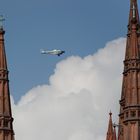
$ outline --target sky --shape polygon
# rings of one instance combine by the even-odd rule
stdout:
[[[119,0],[115,1],[111,0],[106,1],[80,0],[27,0],[29,1],[17,0],[10,1],[6,0],[1,0],[0,13],[5,17],[4,28],[6,30],[5,39],[5,44],[8,64],[10,84],[10,90],[12,97],[12,102],[13,114],[15,119],[14,126],[17,139],[35,140],[39,138],[53,140],[83,140],[103,140],[105,136],[108,118],[108,113],[111,109],[115,116],[116,116],[119,109],[119,105],[118,101],[120,96],[121,82],[122,73],[123,69],[122,62],[124,58],[125,38],[127,31],[129,4],[128,0],[123,1]],[[40,50],[41,48],[50,50],[55,49],[65,50],[66,53],[60,57],[54,56],[45,56],[40,54]],[[117,122],[117,116],[113,119]]]
[[[125,44],[126,40],[125,38],[119,38],[114,40],[107,43],[102,49],[98,50],[95,54],[86,56],[82,58],[79,56],[71,56],[57,63],[54,74],[49,79],[50,84],[40,85],[33,88],[25,94],[16,105],[12,99],[12,106],[14,121],[14,127],[16,139],[25,140],[36,140],[40,139],[59,140],[104,140],[107,130],[110,109],[113,114],[113,122],[118,123],[119,104],[121,84],[122,76],[121,74],[123,66],[121,62],[124,57]]]
[[[126,28],[128,17],[129,4],[127,0],[122,1],[120,0],[114,1],[110,0],[106,1],[80,0],[30,0],[26,1],[20,0],[15,0],[11,1],[5,0],[1,0],[0,12],[5,18],[4,27],[6,31],[5,38],[5,43],[10,74],[10,79],[11,93],[16,101],[16,102],[29,90],[35,86],[44,84],[49,83],[49,79],[50,75],[54,73],[55,65],[60,61],[70,56],[79,56],[83,57],[96,52],[99,48],[103,48],[106,42],[110,41],[121,36],[125,36],[127,28]],[[39,53],[41,48],[50,50],[55,49],[61,49],[67,51],[64,55],[60,57],[52,56],[43,56]]]

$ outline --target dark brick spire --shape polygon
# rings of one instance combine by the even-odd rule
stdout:
[[[139,39],[140,37],[139,38],[140,31],[139,16],[137,2],[137,0],[131,0],[130,7],[129,21],[128,26],[128,35],[127,39],[126,54],[125,60],[134,59],[139,59],[140,57]]]
[[[113,135],[113,140],[117,140],[116,131],[116,126],[114,124],[113,128],[114,126]]]
[[[3,27],[0,27],[0,140],[14,140],[14,136],[13,127],[12,123],[13,121],[11,110],[10,97],[9,86],[8,73],[6,57],[5,50],[4,42],[4,38],[5,30],[4,32]]]
[[[119,140],[140,140],[140,30],[139,15],[138,11],[137,0],[131,0],[130,3],[130,10],[128,28],[127,40],[126,49],[126,53],[124,63],[123,81],[121,97],[120,104],[119,127]]]
[[[109,119],[108,128],[106,139],[107,140],[113,140],[113,128],[112,117],[112,113],[110,111],[109,115]]]
[[[140,25],[138,9],[137,0],[130,0],[130,10],[129,17],[127,38],[126,49],[124,64],[123,80],[122,85],[122,90],[120,104],[119,124],[117,125],[118,129],[118,135],[116,138],[116,132],[114,127],[113,138],[108,140],[112,140],[122,140],[140,140]]]

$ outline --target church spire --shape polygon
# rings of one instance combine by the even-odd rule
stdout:
[[[127,36],[126,51],[124,63],[124,70],[123,75],[122,90],[120,104],[119,124],[117,125],[118,129],[118,135],[117,140],[140,140],[140,25],[138,9],[137,0],[130,0],[130,11],[129,16],[128,31]],[[114,128],[113,139],[113,140],[115,140],[116,138],[116,132]],[[112,131],[112,127],[110,127],[111,129],[111,133]],[[111,126],[111,125],[112,124],[108,125]],[[111,140],[112,140],[112,139],[108,139]]]
[[[133,21],[131,20],[135,21],[134,20],[138,23],[139,23],[139,16],[138,9],[137,0],[130,0],[130,7],[129,20],[129,24]]]
[[[109,120],[108,129],[107,133],[106,140],[113,140],[113,128],[112,117],[112,113],[110,111],[109,116]]]
[[[14,140],[13,123],[12,125],[13,120],[11,110],[10,96],[9,87],[8,73],[6,57],[5,51],[4,40],[4,36],[5,32],[2,26],[0,26],[0,140]]]
[[[127,41],[126,54],[125,60],[134,59],[139,59],[140,57],[140,52],[139,52],[140,50],[138,44],[139,46],[139,39],[140,29],[139,25],[140,27],[139,20],[139,15],[138,11],[137,0],[131,0],[130,3],[130,11],[129,16],[128,31]]]
[[[113,128],[114,126],[113,135],[113,140],[117,140],[116,133],[116,126],[114,124]]]
[[[120,104],[119,125],[119,133],[118,131],[119,136],[119,140],[140,140],[140,93],[140,30],[139,15],[138,11],[137,0],[131,0],[130,3],[130,8],[129,19],[128,30],[126,48],[126,53],[124,63],[123,81],[121,97]]]

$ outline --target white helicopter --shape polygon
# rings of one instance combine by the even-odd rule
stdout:
[[[41,51],[40,49],[41,54],[47,54],[60,56],[61,55],[66,52],[64,51],[55,49],[50,51],[41,49]]]

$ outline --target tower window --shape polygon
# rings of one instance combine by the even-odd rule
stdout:
[[[126,112],[126,118],[128,118],[128,112]]]
[[[135,111],[131,111],[131,117],[135,117],[136,116],[136,112]]]
[[[138,117],[140,117],[140,111],[138,111]]]
[[[8,127],[8,121],[4,121],[4,127]]]

